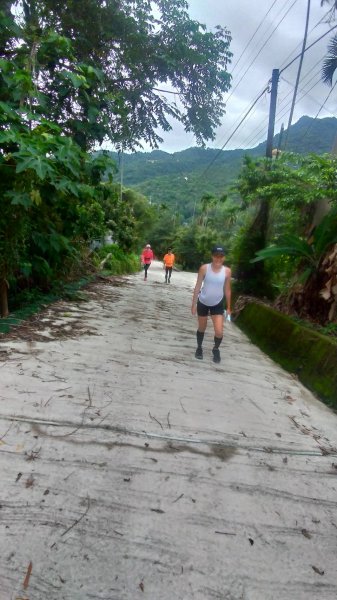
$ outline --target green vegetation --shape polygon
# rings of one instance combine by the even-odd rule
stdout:
[[[140,268],[139,256],[135,254],[125,254],[117,244],[108,244],[96,251],[95,256],[95,262],[97,261],[98,265],[103,264],[104,271],[114,275],[119,275],[138,271]]]
[[[57,282],[74,281],[95,268],[90,249],[93,240],[103,240],[109,233],[122,251],[138,251],[144,237],[156,220],[157,212],[141,194],[121,187],[114,179],[116,164],[106,153],[93,153],[94,146],[108,138],[117,148],[134,149],[145,141],[155,148],[161,140],[157,132],[159,125],[166,131],[170,128],[170,119],[176,119],[202,143],[214,138],[214,130],[224,112],[223,93],[229,89],[230,77],[226,69],[230,56],[230,35],[226,29],[218,26],[213,34],[188,16],[186,3],[181,0],[160,1],[126,0],[122,4],[113,0],[89,0],[67,3],[50,0],[7,0],[0,12],[0,316],[8,316],[8,289],[10,303],[23,290],[37,289],[49,294]],[[179,96],[180,108],[164,99],[158,85],[171,83]],[[114,252],[113,268],[122,268]]]
[[[183,219],[188,221],[193,214],[195,203],[199,203],[202,196],[208,193],[221,198],[225,193],[233,196],[232,188],[235,183],[243,164],[245,155],[254,158],[265,156],[265,143],[261,143],[257,147],[249,149],[225,150],[220,150],[208,148],[191,148],[170,154],[162,151],[124,153],[123,157],[115,152],[109,152],[110,156],[119,164],[123,161],[123,180],[125,185],[133,187],[150,199],[152,203],[158,205],[165,204],[170,210],[178,213]],[[332,118],[315,119],[305,116],[291,126],[288,141],[288,151],[303,155],[311,153],[322,154],[330,151],[333,145],[337,129],[337,118]],[[279,139],[279,133],[274,137],[274,148],[278,147]],[[120,167],[116,177],[120,178]]]
[[[7,316],[10,308],[26,301],[39,302],[40,294],[65,293],[66,286],[93,276],[102,265],[115,274],[138,269],[137,253],[149,239],[158,258],[173,246],[179,265],[195,270],[209,258],[210,247],[217,242],[228,248],[228,259],[237,281],[237,288],[247,294],[274,299],[276,308],[333,331],[337,317],[336,158],[326,155],[334,143],[337,119],[311,119],[304,117],[291,127],[288,139],[289,152],[276,160],[264,159],[265,143],[249,150],[220,151],[196,147],[172,155],[156,150],[159,143],[158,127],[169,131],[171,118],[179,121],[187,132],[192,132],[200,145],[211,139],[224,111],[223,94],[231,87],[227,66],[231,56],[229,31],[219,26],[213,34],[188,16],[185,0],[124,0],[88,0],[67,3],[50,0],[7,0],[0,11],[0,315]],[[173,85],[180,102],[165,99],[160,85]],[[97,152],[97,145],[108,139],[118,153]],[[325,76],[330,83],[335,67],[332,46]],[[115,244],[94,253],[91,248],[101,245],[109,235]],[[146,154],[129,152],[141,147],[145,141],[155,150]]]
[[[249,335],[250,339],[284,368],[298,376],[301,382],[320,397],[329,405],[337,410],[337,342],[295,322],[288,317],[264,305],[253,303],[249,303],[239,314],[236,321],[241,328]]]
[[[337,309],[337,194],[335,179],[337,164],[337,157],[326,155],[321,156],[313,155],[302,156],[289,154],[272,163],[266,159],[258,161],[247,160],[239,180],[239,189],[247,204],[257,208],[238,242],[237,249],[237,274],[240,288],[246,293],[271,297],[276,294],[266,292],[267,287],[281,293],[277,299],[277,306],[289,313],[318,322],[322,325],[336,321]],[[264,261],[270,265],[257,275],[256,265],[261,265]],[[265,210],[264,222],[257,226],[257,220],[262,213],[261,207]]]

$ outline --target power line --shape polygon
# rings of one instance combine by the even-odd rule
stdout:
[[[303,92],[299,100],[300,101],[307,96],[314,102],[320,106],[320,110],[319,112],[323,109],[324,105],[331,93],[331,90],[322,107],[313,97],[312,99],[309,95],[310,91],[320,83],[320,79],[318,79],[307,91],[300,89],[301,92]],[[253,146],[255,141],[257,142],[260,137],[265,129],[265,124],[263,127],[259,129],[257,133],[255,132],[252,137],[250,136],[247,142],[243,142],[248,146]],[[276,119],[276,123],[279,123],[287,113],[290,102],[289,102],[283,107],[282,111]],[[288,81],[282,78],[285,82],[291,85]],[[332,116],[334,116],[331,112]]]
[[[285,138],[284,147],[286,150],[288,140],[289,132],[295,107],[297,94],[299,85],[304,56],[306,50],[308,31],[310,14],[311,0],[307,0],[307,8],[306,17],[305,28],[302,46],[297,73],[291,105],[287,128]]]
[[[265,92],[269,90],[269,84],[260,94],[253,103],[245,114],[238,125],[231,134],[226,141],[218,151],[201,175],[201,179],[204,176],[213,164],[224,148],[236,132],[247,117],[248,115],[254,107],[255,105]]]
[[[335,26],[331,28],[323,34],[308,46],[306,47],[305,52],[306,52],[316,44],[327,35],[337,28],[337,24]],[[301,52],[284,67],[280,70],[280,74],[282,73],[294,63],[301,55]],[[308,92],[301,96],[300,100],[312,90],[319,82],[320,81],[317,81],[314,86],[312,86]],[[238,128],[236,128],[235,131],[236,132]],[[276,121],[280,120],[280,118]],[[225,143],[228,143],[229,139],[228,141]]]
[[[309,33],[309,36],[320,24],[325,22],[324,19],[329,13],[329,10],[312,28]],[[279,68],[282,69],[283,64],[288,60],[297,49],[297,48],[301,47],[301,43],[298,43],[296,47],[290,53],[287,58],[285,58],[283,62],[280,66]]]
[[[296,3],[299,0],[294,0],[293,2],[276,26],[274,28],[268,37],[263,44],[258,52],[250,63],[240,79],[232,90],[231,93],[228,98],[227,101],[231,98],[233,94],[247,73],[269,41],[275,32],[279,27],[285,18]]]
[[[261,121],[261,127],[259,126],[256,127],[253,133],[252,133],[243,141],[241,145],[243,148],[253,146],[255,141],[259,139],[265,129],[265,121]],[[281,112],[276,120],[276,124],[284,117],[288,110],[290,104],[289,100],[282,108],[282,106],[291,92],[288,92],[282,101],[279,107],[279,113]],[[319,78],[309,90],[299,89],[302,93],[300,100],[309,95],[309,92],[320,82]],[[317,71],[310,79],[308,82],[309,83],[318,75],[319,71]],[[285,81],[289,86],[293,85],[283,77],[279,79]],[[320,104],[313,98],[310,99],[317,104]],[[306,77],[310,74],[308,73]]]
[[[265,123],[265,122],[261,120],[261,127],[257,125],[254,131],[249,134],[249,135],[240,145],[243,149],[251,146],[262,134],[265,128],[265,124],[262,126],[262,122]],[[321,62],[320,58],[311,69],[304,76],[302,80],[304,82],[310,75],[310,78],[307,83],[309,83],[318,75],[320,71],[316,71],[312,76],[313,69]],[[285,109],[286,112],[290,102],[287,102],[286,106],[282,107],[289,96],[290,96],[291,92],[290,90],[284,97],[279,104],[279,110]],[[279,78],[285,82],[292,87],[292,84],[283,77]],[[317,104],[319,103],[313,98],[310,99]],[[303,95],[308,95],[310,90]],[[304,92],[303,87],[299,91]],[[276,121],[277,123],[280,119],[280,116]],[[283,119],[285,113],[281,115]]]
[[[269,80],[268,87],[264,88],[246,112],[238,124],[208,165],[201,175],[202,178],[206,174],[225,147],[247,118],[259,100],[269,88]],[[251,66],[266,45],[273,34],[278,28],[291,9],[296,4],[297,0],[294,1],[280,21],[265,42],[251,63],[238,83],[232,91],[228,99],[228,101]],[[337,25],[328,30],[308,46],[304,49],[305,53],[327,35],[337,28]],[[280,74],[288,68],[300,57],[302,53],[300,53],[285,66],[280,70]],[[301,96],[300,100],[312,90],[319,82],[317,82],[310,90]],[[275,121],[278,122],[281,117]]]
[[[278,0],[274,0],[274,1],[271,7],[270,7],[260,23],[253,34],[250,38],[245,47],[241,53],[238,59],[234,65],[232,70],[231,73],[232,74],[239,63],[243,55],[247,49],[257,33],[261,27],[274,6]]]
[[[264,48],[272,36],[281,24],[282,22],[293,7],[296,4],[297,0],[294,0],[291,5],[285,13],[282,18],[274,28],[272,32],[264,43],[255,57],[251,62],[242,76],[238,82],[234,87],[226,100],[226,105],[240,84],[242,80],[250,68]],[[245,119],[239,122],[239,126],[245,120]],[[225,145],[227,144],[229,140],[225,141]],[[236,128],[234,132],[235,133],[238,128]],[[247,115],[248,115],[250,111],[249,109]],[[274,3],[271,8],[273,8],[275,1]],[[239,118],[241,118],[242,112]],[[280,13],[282,11],[279,11],[279,15]],[[267,13],[268,14],[269,10]]]
[[[314,120],[316,120],[323,109],[327,101],[334,90],[337,84],[337,80],[330,90],[326,97],[324,101],[321,105],[320,108],[316,114],[314,118]],[[312,127],[313,123],[311,123],[303,135],[301,139],[302,141],[308,134],[308,133]]]
[[[313,43],[306,47],[305,52],[306,52],[322,39],[331,32],[337,28],[337,25],[335,25],[335,26],[331,28],[314,41]],[[280,69],[280,74],[292,65],[301,55],[301,53],[300,53],[285,66],[284,68]]]

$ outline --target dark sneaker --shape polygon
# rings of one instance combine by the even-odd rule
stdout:
[[[199,359],[203,359],[203,352],[202,348],[197,348],[195,352],[195,358]]]
[[[213,348],[212,352],[213,354],[213,362],[216,363],[220,363],[221,359],[220,352],[218,348]]]

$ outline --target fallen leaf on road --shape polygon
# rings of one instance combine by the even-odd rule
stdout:
[[[291,404],[295,402],[296,401],[292,396],[288,395],[285,396],[287,397],[285,397],[288,403]]]
[[[312,564],[312,569],[318,574],[322,576],[323,574],[324,576],[324,570],[320,569],[317,567],[313,565]]]
[[[28,587],[31,574],[32,570],[32,562],[30,561],[28,566],[26,575],[24,580],[23,587],[25,590]]]
[[[34,484],[34,479],[31,475],[26,481],[25,486],[27,488],[32,487]]]
[[[308,539],[311,539],[312,537],[310,533],[304,528],[302,529],[301,530],[302,535]]]

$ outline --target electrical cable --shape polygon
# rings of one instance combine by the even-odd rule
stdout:
[[[296,101],[300,79],[303,64],[304,56],[306,50],[309,24],[310,12],[311,4],[311,0],[307,0],[307,10],[306,15],[305,28],[302,45],[297,71],[295,84],[292,99],[290,111],[288,121],[287,127],[285,131],[284,148],[285,150],[287,147],[290,127],[291,127],[293,115],[295,109]]]
[[[290,104],[290,100],[283,109],[283,113],[282,111],[278,116],[275,121],[275,124],[279,123],[287,113],[288,112],[288,108]],[[260,131],[246,144],[249,146],[249,144],[254,145],[255,140],[258,140],[261,136],[264,130],[265,130],[265,126],[264,124],[263,129],[258,130]],[[304,97],[308,96],[309,92],[317,85],[320,83],[320,79],[314,83],[314,85],[307,91],[305,91],[299,99],[300,102]]]
[[[335,26],[331,28],[326,32],[323,34],[312,43],[306,47],[305,52],[306,52],[322,39],[327,35],[337,28],[336,24]],[[282,73],[294,63],[301,56],[301,52],[284,67],[285,68],[280,69],[280,74]]]
[[[282,64],[280,65],[279,69],[282,69],[284,63],[289,60],[293,53],[300,47],[301,47],[301,42],[297,44],[297,45],[289,54],[284,60]],[[329,10],[312,28],[309,33],[309,35],[321,24],[325,22],[324,20],[325,18],[329,13]]]
[[[336,29],[337,25],[328,30],[313,42],[309,45],[306,47],[305,52],[306,52],[332,31]],[[301,55],[301,53],[300,53],[286,65],[280,71],[280,75],[296,61]],[[310,90],[303,95],[301,96],[300,100],[312,90],[319,82],[318,80],[315,85],[310,88]],[[276,120],[279,121],[280,119]]]
[[[262,48],[260,48],[259,53],[263,49],[269,40],[269,37],[264,43],[263,40],[264,36],[270,32],[267,28],[267,31],[263,33],[259,40],[255,44],[248,58],[242,66],[236,76],[238,78],[247,65],[252,56],[253,52],[257,49],[260,43],[263,43]],[[276,21],[280,16],[285,7],[286,6],[282,6],[278,13],[274,18],[272,22]],[[287,14],[286,13],[278,22],[272,33],[277,30],[280,25]],[[250,68],[255,61],[255,57],[250,63],[246,71]],[[287,12],[291,11],[292,6],[290,6]],[[287,0],[288,4],[293,0]],[[244,77],[245,73],[244,74],[242,77]]]
[[[253,60],[249,65],[239,81],[234,87],[226,100],[226,106],[230,99],[241,82],[243,78],[263,49],[273,34],[278,28],[284,19],[293,7],[296,4],[297,0],[294,0],[293,2],[271,33],[268,38],[260,49],[258,53]],[[229,138],[225,144],[226,145],[229,141],[232,138]],[[235,129],[234,133],[238,130],[236,129]],[[250,111],[250,109],[247,114],[248,115]],[[239,118],[239,120],[242,114],[242,112]],[[240,121],[241,124],[244,121]],[[275,3],[274,3],[271,8],[273,7]],[[213,159],[212,164],[214,161]]]
[[[311,87],[308,91],[299,90],[304,92],[299,99],[300,102],[304,97],[309,96],[310,100],[320,106],[320,111],[317,113],[319,114],[332,91],[331,89],[328,96],[322,106],[313,98],[308,95],[310,91],[320,83],[320,79],[318,79]],[[265,129],[264,125],[263,128],[259,130],[257,134],[254,134],[253,138],[251,138],[246,142],[247,146],[245,147],[251,147],[249,146],[255,147],[254,145],[260,138],[262,134]],[[287,113],[290,102],[288,102],[284,108],[283,106],[283,111],[279,114],[275,122],[275,124],[279,123]],[[327,112],[330,112],[331,116],[336,116],[329,111],[326,108]]]
[[[226,101],[230,99],[241,82],[262,51],[275,32],[279,27],[285,18],[293,7],[297,2],[299,0],[294,0],[293,2],[282,18],[274,28],[254,58],[250,63],[245,71],[237,83],[232,90],[229,96]]]
[[[247,117],[258,101],[262,96],[269,88],[269,83],[268,86],[264,89],[263,90],[255,100],[243,117],[240,122],[231,134],[227,139],[226,141],[218,151],[204,171],[201,174],[200,178],[203,178],[204,176],[213,164],[222,151]]]
[[[265,119],[261,120],[261,125],[257,125],[254,131],[249,134],[249,136],[239,145],[243,148],[249,148],[254,145],[255,140],[259,139],[265,130]],[[287,102],[286,106],[282,108],[282,106],[291,93],[291,91],[284,96],[278,107],[278,111],[288,109],[290,102]],[[311,76],[308,83],[318,75],[320,71],[315,72],[312,76],[312,68],[303,78],[303,82],[309,75]],[[283,77],[279,78],[285,81],[289,86],[293,85]],[[321,59],[319,59],[313,68],[315,68],[321,61]],[[276,122],[280,121],[281,117],[276,118]],[[300,91],[302,92],[304,91],[301,87]],[[312,100],[318,103],[313,98]],[[284,114],[282,114],[283,119]],[[264,123],[262,126],[262,122]]]
[[[278,0],[274,0],[274,1],[271,7],[270,7],[260,23],[253,34],[250,38],[245,47],[241,53],[238,59],[234,65],[231,72],[232,75],[234,71],[238,65],[242,57],[257,33],[261,27],[274,6]]]
[[[269,83],[258,96],[249,108],[237,126],[218,151],[201,175],[200,178],[203,178],[208,171],[214,163],[225,147],[229,142],[253,109],[258,101],[262,96],[269,88]],[[293,7],[298,0],[294,0],[293,4],[290,7],[276,27],[263,45],[258,54],[250,65],[251,66],[267,43],[272,35],[277,29],[286,16]],[[327,35],[337,28],[337,24],[323,34],[313,42],[305,48],[305,53],[310,49],[322,39]],[[301,53],[294,58],[284,67],[280,70],[280,74],[290,67],[301,55]],[[231,94],[227,100],[228,101],[241,81],[243,76],[238,83],[232,91]],[[246,74],[250,67],[248,67],[244,75]],[[319,83],[317,82],[309,91]],[[305,94],[299,99],[301,100],[306,94]]]
[[[337,84],[337,80],[331,88],[328,94],[325,99],[320,108],[313,119],[314,122],[318,117],[320,113],[323,109],[325,104],[334,90]],[[313,122],[311,122],[301,138],[301,140],[302,140],[307,136],[313,125]]]

